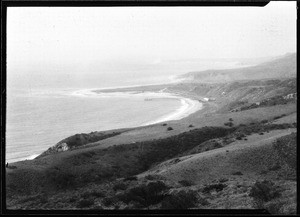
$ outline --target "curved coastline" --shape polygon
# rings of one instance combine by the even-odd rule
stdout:
[[[144,123],[140,126],[146,126],[163,122],[167,121],[178,120],[182,119],[189,116],[197,111],[202,109],[202,103],[198,102],[198,101],[187,98],[180,97],[181,105],[181,107],[171,113],[161,117],[153,121]]]
[[[153,97],[153,99],[177,99],[181,101],[181,106],[174,111],[170,113],[160,117],[152,121],[150,121],[140,124],[138,127],[151,125],[167,121],[178,120],[185,118],[199,110],[202,110],[203,104],[196,100],[178,95],[173,93],[166,92],[166,88],[163,89],[157,92],[157,91],[130,91],[108,92],[102,93],[98,92],[104,89],[87,89],[75,92],[75,95],[88,96],[112,97],[130,97],[133,95],[143,97]],[[131,87],[137,87],[136,85]],[[119,87],[113,88],[118,89]],[[110,87],[106,89],[111,89]]]

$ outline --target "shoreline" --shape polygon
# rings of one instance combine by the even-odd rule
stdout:
[[[109,92],[102,92],[100,91],[104,89],[94,89],[89,91],[96,93],[97,94],[102,94],[107,95],[120,97],[121,96],[130,97],[130,95],[141,95],[144,97],[154,97],[153,100],[158,99],[176,99],[181,101],[181,106],[177,109],[174,111],[170,113],[160,117],[152,121],[145,122],[138,126],[136,127],[140,127],[147,126],[163,122],[169,121],[180,120],[187,117],[192,114],[202,109],[203,107],[203,103],[188,97],[179,95],[180,94],[171,93],[166,91],[167,88],[164,88],[158,91],[144,91],[140,90],[134,91],[133,90],[129,91],[124,91],[120,90],[121,88],[118,87],[114,89],[108,89],[113,91]],[[132,87],[128,87],[126,88],[130,88],[140,87],[138,88],[147,87],[149,86],[133,86]],[[115,90],[119,90],[118,92],[115,92]]]
[[[156,84],[151,85],[139,85],[127,86],[125,87],[123,86],[111,88],[95,88],[78,90],[71,93],[73,95],[85,97],[105,97],[103,98],[112,97],[120,97],[125,98],[134,96],[141,97],[149,98],[152,100],[176,99],[181,101],[181,106],[174,111],[170,113],[157,118],[154,120],[145,122],[132,128],[147,126],[163,122],[170,121],[180,120],[187,117],[192,114],[202,109],[204,104],[197,100],[178,94],[167,92],[167,88],[163,88],[159,90],[142,90],[147,88],[150,86],[155,86]],[[140,88],[137,90],[132,90],[135,88]],[[106,92],[102,92],[103,89]],[[163,85],[168,85],[167,83]]]
[[[159,118],[153,121],[147,122],[141,125],[142,126],[146,126],[155,124],[163,122],[170,121],[180,120],[187,117],[192,114],[202,109],[203,107],[203,103],[198,102],[198,101],[187,98],[182,97],[180,100],[181,102],[181,107],[169,114]]]
[[[161,116],[156,117],[154,120],[143,122],[135,126],[131,127],[132,129],[157,124],[162,122],[180,120],[187,117],[203,108],[203,103],[181,95],[174,93],[167,92],[167,88],[165,86],[159,90],[141,90],[146,89],[153,85],[143,85],[141,86],[128,86],[125,88],[115,87],[114,89],[108,88],[95,88],[75,90],[68,94],[79,97],[105,98],[110,97],[120,97],[124,98],[133,97],[138,97],[146,99],[149,98],[152,100],[179,100],[180,102],[179,107],[171,112]],[[9,160],[9,163],[11,163],[28,160],[33,160],[37,156],[38,156],[46,150],[38,154],[36,153],[23,157]],[[140,88],[137,90],[126,90],[126,88]],[[117,130],[121,128],[115,127],[107,130]],[[101,92],[101,90],[111,90],[111,92]],[[60,141],[54,141],[55,144]]]

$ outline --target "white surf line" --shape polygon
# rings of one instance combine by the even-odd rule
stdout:
[[[173,120],[178,120],[182,119],[199,110],[202,109],[202,103],[198,102],[198,101],[187,98],[186,98],[175,96],[175,98],[179,98],[181,102],[181,107],[179,108],[175,111],[169,114],[159,118],[153,121],[147,122],[141,125],[141,126],[145,126]]]

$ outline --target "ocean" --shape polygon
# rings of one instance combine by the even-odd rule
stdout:
[[[101,95],[97,94],[92,94],[85,90],[43,90],[19,91],[7,99],[6,139],[6,162],[12,162],[26,159],[30,159],[46,150],[61,140],[77,133],[89,133],[95,131],[99,131],[120,128],[134,127],[147,124],[154,120],[170,114],[182,106],[181,100],[177,98],[158,98],[155,100],[145,100],[147,96],[144,94],[114,94],[113,96],[105,94]]]

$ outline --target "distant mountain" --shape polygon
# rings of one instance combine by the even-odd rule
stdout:
[[[192,81],[208,83],[219,83],[241,80],[253,80],[264,79],[279,78],[283,78],[296,77],[296,53],[291,54],[289,53],[274,60],[273,60],[254,66],[247,67],[241,68],[230,69],[220,70],[211,70],[191,72],[183,75],[178,78],[188,81]]]

